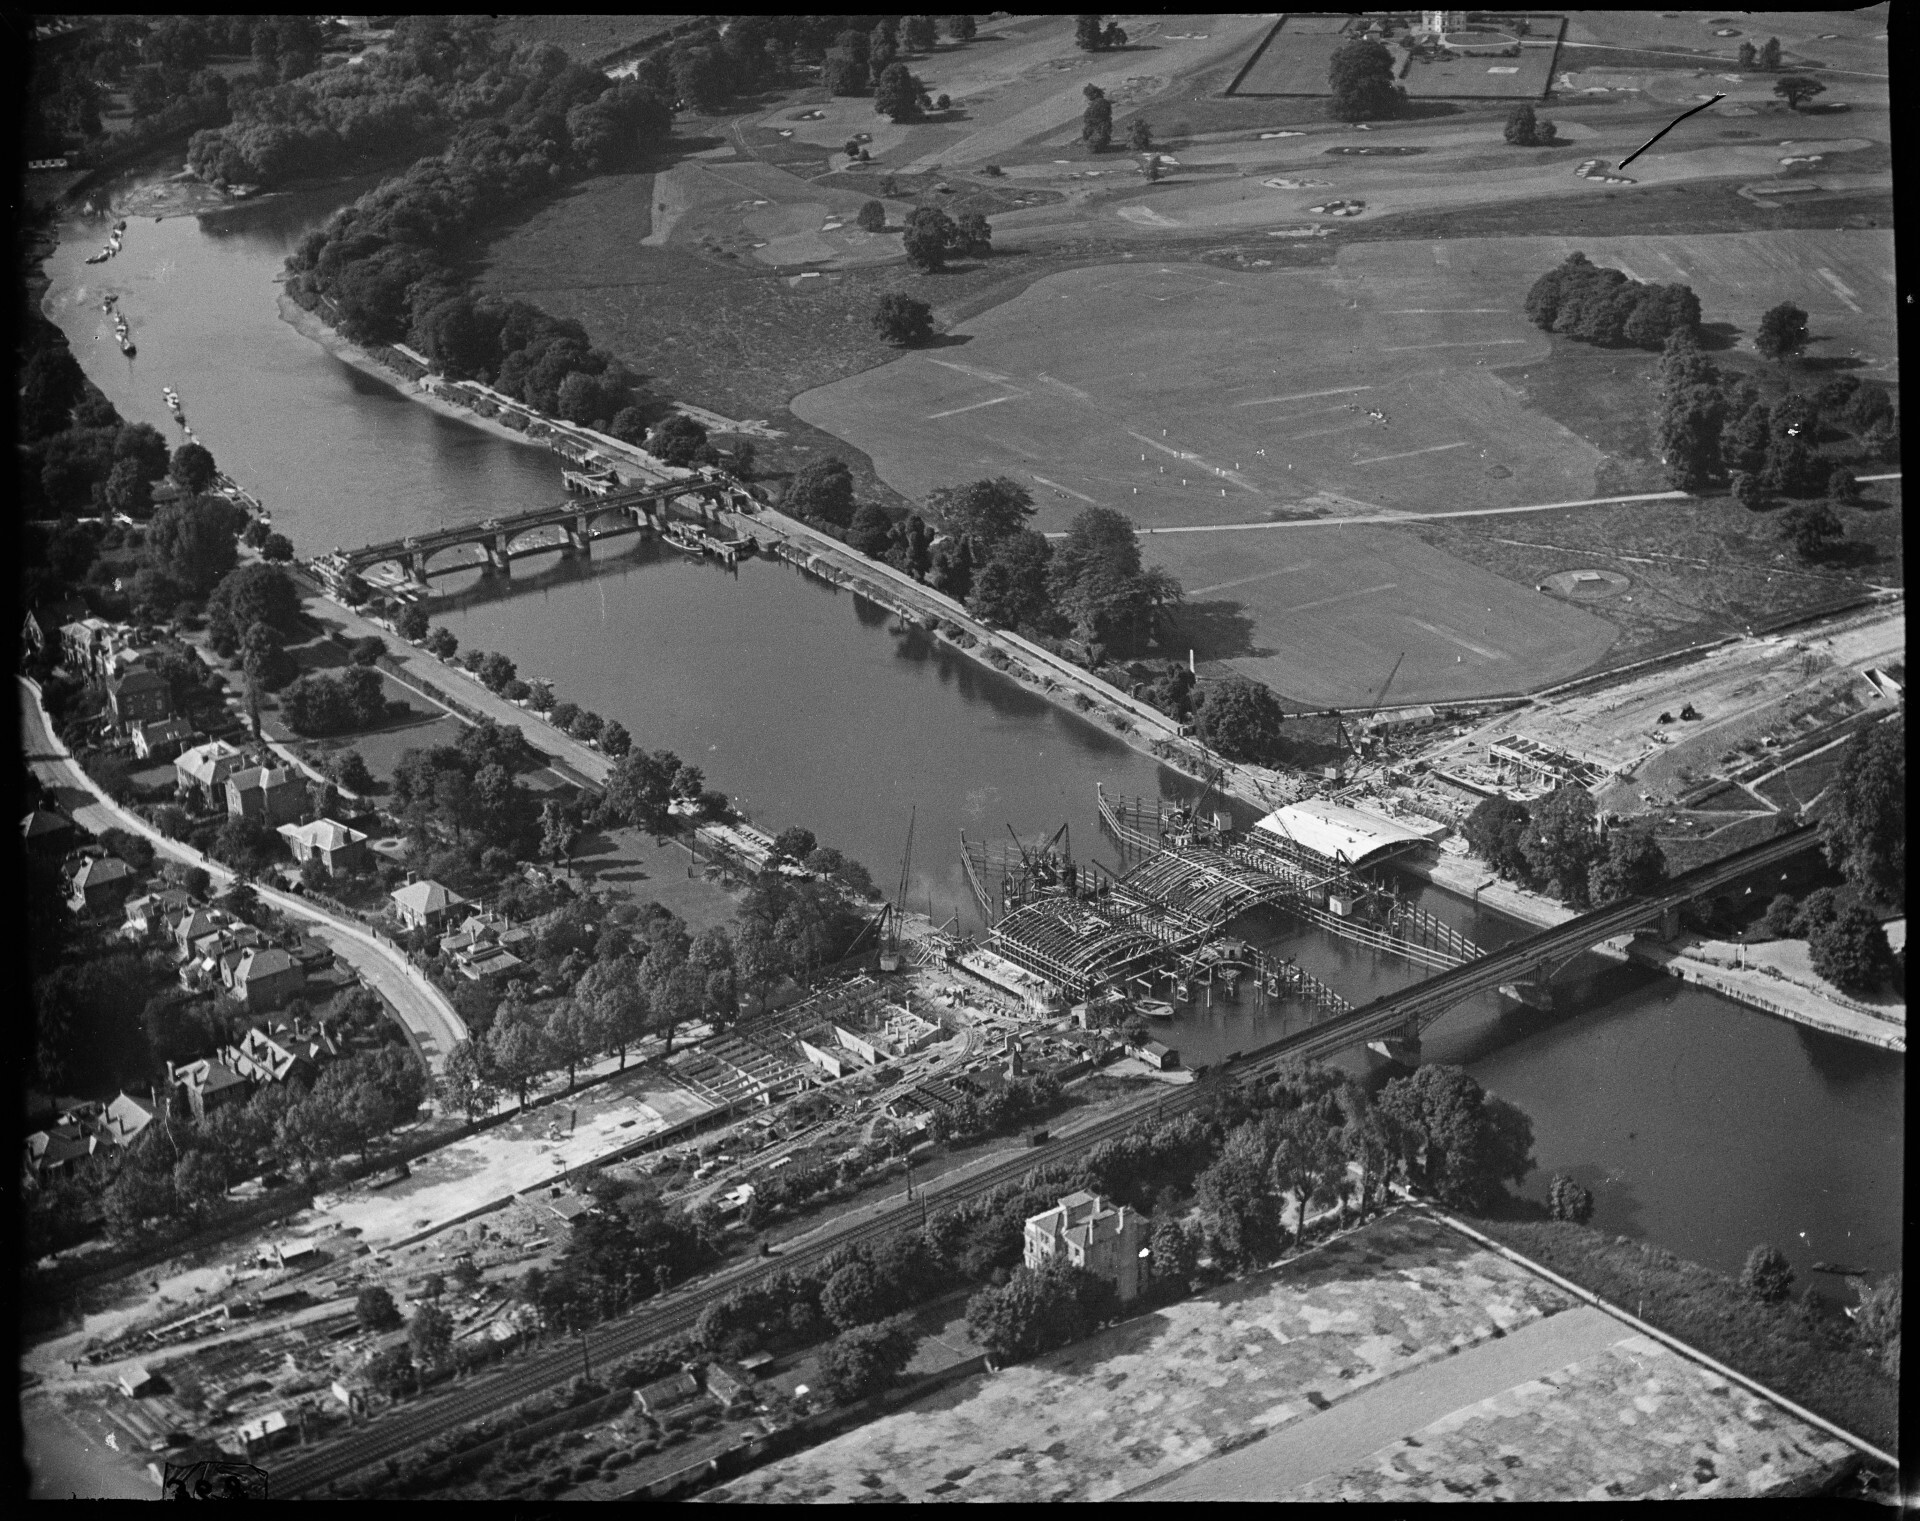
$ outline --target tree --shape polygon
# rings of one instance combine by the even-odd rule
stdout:
[[[898,124],[918,120],[921,114],[920,102],[925,93],[924,87],[903,62],[891,62],[881,71],[875,86],[874,110]]]
[[[1080,1267],[1056,1259],[1036,1271],[1019,1270],[1005,1286],[983,1289],[967,1302],[967,1324],[992,1357],[1004,1361],[1028,1357],[1086,1336],[1116,1309],[1114,1286]]]
[[[603,1049],[610,1047],[617,1050],[622,1070],[629,1046],[640,1039],[645,1032],[650,1010],[641,989],[638,964],[629,956],[621,955],[610,960],[596,962],[575,985],[574,1000],[591,1006],[591,1017],[603,1040]]]
[[[1376,1100],[1376,1108],[1398,1132],[1411,1175],[1445,1199],[1469,1208],[1485,1208],[1500,1196],[1504,1182],[1519,1183],[1533,1167],[1531,1123],[1521,1111],[1485,1093],[1477,1081],[1458,1066],[1434,1065],[1389,1082]]]
[[[1655,892],[1668,877],[1668,864],[1661,848],[1649,829],[1625,828],[1614,830],[1608,838],[1605,857],[1591,862],[1588,869],[1588,892],[1593,905],[1600,906]]]
[[[930,304],[896,292],[883,295],[877,304],[870,323],[885,341],[899,345],[925,344],[933,336]]]
[[[799,517],[825,522],[837,527],[845,527],[851,520],[854,508],[851,470],[843,460],[831,456],[810,462],[793,475],[781,504],[783,510]]]
[[[408,604],[395,619],[396,630],[402,638],[417,644],[428,637],[429,621],[426,610],[417,604]]]
[[[1197,1266],[1197,1252],[1193,1238],[1179,1220],[1169,1217],[1155,1219],[1149,1238],[1149,1263],[1152,1280],[1166,1293],[1185,1292]]]
[[[1103,17],[1098,15],[1078,15],[1075,19],[1075,45],[1082,51],[1095,51],[1101,49],[1103,36]]]
[[[1136,152],[1149,152],[1154,146],[1152,130],[1144,118],[1136,117],[1129,123],[1128,134],[1129,147]]]
[[[543,1030],[526,1004],[511,996],[502,1005],[487,1036],[487,1048],[492,1067],[517,1093],[519,1106],[524,1110],[532,1086],[553,1068]]]
[[[927,498],[928,509],[939,516],[958,537],[968,540],[975,553],[982,559],[1002,540],[1024,529],[1036,510],[1030,493],[1019,482],[1005,476],[979,480],[958,487],[934,489]]]
[[[1196,1178],[1196,1203],[1205,1235],[1215,1255],[1227,1263],[1250,1264],[1265,1256],[1274,1245],[1278,1223],[1278,1200],[1270,1174],[1273,1147],[1259,1124],[1250,1122],[1235,1128],[1217,1159]]]
[[[1863,1292],[1860,1304],[1853,1318],[1854,1335],[1867,1348],[1882,1359],[1890,1376],[1897,1380],[1899,1376],[1901,1332],[1902,1273],[1895,1272]]]
[[[810,830],[796,825],[783,830],[773,841],[772,852],[775,857],[797,862],[803,861],[815,850],[817,843],[816,838]]]
[[[454,1324],[451,1315],[438,1305],[430,1302],[419,1305],[408,1324],[410,1346],[416,1365],[428,1368],[438,1368],[450,1360],[453,1342]]]
[[[823,62],[822,79],[830,94],[838,96],[856,96],[865,92],[870,81],[866,61],[850,56],[844,49],[836,48],[827,53]]]
[[[1553,1219],[1584,1225],[1591,1217],[1594,1209],[1594,1199],[1591,1192],[1566,1174],[1555,1174],[1549,1185],[1549,1211]]]
[[[683,413],[676,412],[668,415],[649,432],[647,439],[647,450],[668,464],[683,467],[694,463],[708,440],[707,431],[697,420]]]
[[[973,40],[977,31],[975,22],[970,14],[956,14],[942,18],[942,25],[949,37],[958,42],[967,42]]]
[[[1289,1112],[1281,1122],[1275,1141],[1269,1172],[1277,1191],[1293,1193],[1296,1201],[1295,1243],[1304,1240],[1305,1217],[1310,1204],[1336,1193],[1346,1176],[1347,1157],[1337,1132],[1314,1110],[1304,1107]]]
[[[1760,1244],[1752,1248],[1743,1265],[1739,1285],[1748,1297],[1762,1304],[1775,1305],[1786,1300],[1795,1276],[1784,1254],[1770,1244]]]
[[[268,535],[260,547],[260,553],[263,560],[275,563],[284,563],[292,560],[294,556],[294,547],[290,538],[278,532],[273,532]]]
[[[1269,688],[1241,676],[1210,683],[1195,716],[1196,733],[1204,744],[1233,760],[1254,761],[1272,758],[1279,743],[1284,715],[1277,700]]]
[[[1091,151],[1098,153],[1106,150],[1110,145],[1113,133],[1113,115],[1111,102],[1102,96],[1089,101],[1083,112],[1081,137]]]
[[[884,559],[893,541],[894,521],[880,505],[871,502],[861,504],[855,513],[848,529],[848,544],[857,551],[874,559]]]
[[[1045,537],[1030,530],[1021,530],[1000,541],[974,575],[967,602],[970,610],[986,623],[1017,630],[1043,627],[1054,618],[1048,570],[1052,551]]]
[[[1844,525],[1828,504],[1821,502],[1794,506],[1781,516],[1779,537],[1792,545],[1797,555],[1804,561],[1816,561],[1829,555],[1846,537]]]
[[[1755,333],[1755,349],[1765,357],[1779,363],[1797,357],[1810,340],[1807,314],[1791,302],[1783,302],[1771,308],[1762,315]]]
[[[1770,37],[1760,49],[1758,61],[1761,69],[1771,71],[1779,69],[1781,61],[1781,46],[1777,37]]]
[[[1757,51],[1751,41],[1744,40],[1738,45],[1736,60],[1737,66],[1743,70],[1755,68],[1757,61]]]
[[[442,660],[451,660],[458,649],[458,638],[448,629],[443,626],[434,628],[425,640],[425,648],[432,654]]]
[[[1597,809],[1588,791],[1567,783],[1530,808],[1530,826],[1519,843],[1531,876],[1550,893],[1581,907],[1587,902],[1589,866],[1605,852],[1597,833]]]
[[[213,485],[217,471],[214,458],[205,447],[197,443],[185,443],[174,451],[168,467],[169,476],[182,493],[189,497],[199,497]]]
[[[258,625],[290,633],[301,627],[300,593],[288,573],[275,566],[252,564],[239,567],[223,577],[208,602],[209,636],[214,643],[240,644],[249,629]]]
[[[869,199],[860,208],[856,216],[856,225],[869,233],[878,233],[885,230],[887,217],[885,207],[879,200]]]
[[[1827,861],[1842,872],[1854,889],[1894,909],[1904,909],[1905,879],[1905,784],[1904,713],[1897,714],[1849,738],[1821,823]]]
[[[1813,971],[1842,989],[1857,993],[1870,993],[1882,984],[1893,959],[1884,929],[1872,912],[1851,897],[1840,903],[1832,916],[1812,924],[1807,940]]]
[[[819,1366],[820,1381],[836,1403],[845,1405],[890,1386],[911,1360],[920,1338],[911,1315],[899,1315],[887,1320],[844,1330],[822,1353]]]
[[[822,1289],[820,1299],[821,1309],[835,1325],[845,1330],[864,1324],[874,1319],[879,1307],[879,1300],[873,1273],[865,1262],[855,1261],[841,1268],[829,1277]]]
[[[144,552],[147,563],[187,589],[193,596],[205,595],[237,561],[234,538],[223,514],[202,498],[182,503],[169,504],[156,512],[147,533]]]
[[[377,1332],[395,1329],[402,1324],[402,1318],[391,1294],[384,1286],[370,1285],[360,1290],[356,1299],[355,1312],[359,1323],[364,1329]]]
[[[677,777],[682,768],[678,757],[665,750],[649,753],[634,749],[618,760],[608,778],[604,790],[605,806],[614,817],[626,823],[657,831],[665,827]]]
[[[942,268],[958,237],[958,229],[945,213],[933,207],[919,207],[908,216],[903,235],[903,248],[911,264],[925,273],[934,273]]]
[[[1462,834],[1472,852],[1500,875],[1524,882],[1528,879],[1529,865],[1521,845],[1531,820],[1526,805],[1504,797],[1489,797],[1476,806],[1462,825]]]
[[[1329,82],[1332,92],[1329,113],[1340,120],[1355,121],[1387,118],[1400,113],[1405,95],[1394,86],[1395,63],[1388,49],[1379,42],[1360,39],[1346,43],[1334,52],[1329,63]]]
[[[1810,77],[1802,75],[1786,75],[1777,80],[1772,93],[1786,102],[1790,110],[1798,111],[1803,101],[1825,92],[1825,85]]]
[[[632,748],[632,739],[625,727],[617,721],[608,721],[601,731],[598,741],[600,748],[604,754],[616,759],[630,752]]]
[[[1522,146],[1533,146],[1537,140],[1537,122],[1532,104],[1523,103],[1510,109],[1505,123],[1504,136],[1507,143]]]
[[[936,23],[931,15],[911,15],[902,19],[900,30],[901,43],[906,50],[915,53],[927,53],[933,51],[936,43]]]
[[[567,1092],[575,1088],[578,1068],[593,1059],[604,1047],[597,1007],[572,998],[559,1000],[549,1008],[542,1030],[543,1043],[548,1060],[567,1071]]]

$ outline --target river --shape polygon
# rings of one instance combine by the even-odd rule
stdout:
[[[442,582],[436,614],[467,645],[501,650],[570,699],[622,722],[645,747],[673,749],[771,829],[799,822],[862,861],[891,895],[914,816],[910,905],[979,927],[958,861],[958,835],[1005,841],[1009,826],[1030,842],[1067,823],[1076,859],[1118,864],[1096,821],[1094,783],[1128,794],[1191,796],[1192,784],[1094,726],[921,636],[893,634],[889,614],[778,563],[749,561],[733,573],[628,540],[587,568],[526,561],[510,594],[463,576]],[[1534,1118],[1539,1166],[1525,1190],[1537,1198],[1560,1169],[1594,1188],[1597,1224],[1730,1271],[1763,1239],[1786,1250],[1805,1285],[1815,1259],[1886,1270],[1900,1266],[1904,1059],[1806,1030],[1644,971],[1595,965],[1573,1012],[1549,1015],[1476,999],[1428,1032],[1426,1059],[1459,1062]],[[302,554],[536,506],[561,494],[556,456],[442,417],[339,360],[279,320],[275,279],[293,242],[344,197],[338,190],[274,198],[207,219],[134,220],[117,259],[88,268],[103,224],[70,225],[48,265],[47,313],[65,329],[85,370],[127,417],[175,432],[160,397],[163,383],[177,387],[196,433],[233,477],[261,497]],[[1356,1003],[1415,980],[1415,971],[1315,931],[1270,918],[1257,933]],[[1234,1005],[1182,1015],[1168,1037],[1191,1063],[1249,1047],[1282,1032],[1282,1016]],[[1491,947],[1527,931],[1441,892],[1422,888],[1419,901]],[[99,298],[116,291],[139,350],[131,362],[114,349]],[[1357,1052],[1347,1064],[1377,1076],[1375,1058]]]

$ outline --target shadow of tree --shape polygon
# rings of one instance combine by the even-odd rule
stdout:
[[[1181,603],[1168,617],[1167,645],[1174,649],[1190,648],[1197,659],[1219,660],[1237,657],[1265,657],[1278,653],[1274,650],[1256,647],[1253,641],[1254,622],[1242,603],[1230,600]]]
[[[1708,351],[1720,351],[1731,349],[1735,344],[1740,330],[1735,324],[1724,322],[1704,323],[1698,328],[1701,348]]]

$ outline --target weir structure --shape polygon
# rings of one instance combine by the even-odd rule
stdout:
[[[583,553],[597,540],[637,533],[663,525],[675,505],[692,516],[715,520],[719,507],[741,507],[745,492],[716,471],[701,477],[630,489],[608,490],[585,501],[572,499],[506,516],[344,550],[337,548],[311,562],[315,572],[336,589],[378,565],[391,564],[414,583],[425,584],[430,577],[475,569],[473,560],[458,558],[434,564],[435,557],[464,546],[478,546],[485,555],[482,574],[510,574],[513,559],[559,550],[565,557]],[[537,534],[553,527],[561,530],[559,539]]]

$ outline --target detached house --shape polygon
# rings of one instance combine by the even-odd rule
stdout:
[[[169,1084],[183,1092],[196,1118],[204,1120],[206,1115],[230,1104],[245,1102],[252,1091],[246,1080],[222,1062],[203,1058],[180,1066],[168,1063]]]
[[[165,678],[148,669],[136,667],[121,675],[109,678],[106,683],[107,696],[117,726],[129,730],[138,724],[166,719],[172,712],[171,688]]]
[[[500,975],[524,964],[511,948],[531,940],[531,931],[500,918],[475,914],[468,917],[455,932],[442,937],[439,943],[441,954],[450,956],[461,973],[471,980]]]
[[[273,1009],[305,987],[305,973],[285,951],[276,947],[254,946],[231,953],[221,958],[221,979],[233,996],[256,1008]]]
[[[179,718],[166,718],[153,722],[134,724],[131,734],[135,754],[142,759],[157,762],[173,761],[198,734],[187,720]]]
[[[250,818],[271,827],[297,821],[310,805],[310,792],[306,780],[289,768],[251,766],[231,772],[226,781],[227,808],[229,815]]]
[[[59,859],[65,855],[76,832],[74,824],[63,814],[53,809],[36,809],[25,816],[22,826],[24,846],[30,855]]]
[[[467,906],[467,900],[438,883],[427,878],[409,884],[390,893],[396,914],[407,928],[437,930],[443,928],[456,908]]]
[[[123,1148],[129,1145],[152,1123],[158,1108],[158,1104],[143,1106],[122,1091],[107,1107],[98,1132],[113,1145]]]
[[[1081,1191],[1063,1197],[1055,1208],[1026,1219],[1024,1263],[1034,1269],[1061,1258],[1114,1283],[1123,1301],[1131,1300],[1141,1289],[1141,1251],[1147,1244],[1148,1224],[1143,1214],[1124,1205],[1114,1206],[1097,1194]]]
[[[221,1049],[219,1054],[223,1063],[248,1080],[257,1084],[297,1081],[310,1085],[317,1072],[315,1062],[303,1052],[283,1044],[258,1027],[252,1027],[239,1043]]]
[[[220,797],[229,776],[244,763],[243,752],[224,741],[212,740],[181,753],[175,763],[177,791],[184,793],[197,785],[211,801]]]
[[[71,879],[68,903],[76,914],[90,916],[120,907],[133,889],[136,879],[127,864],[112,856],[90,858],[81,865]]]
[[[303,864],[310,859],[318,859],[330,875],[337,876],[367,870],[372,864],[367,835],[329,819],[322,819],[304,824],[282,824],[277,831],[287,843],[295,860]]]

